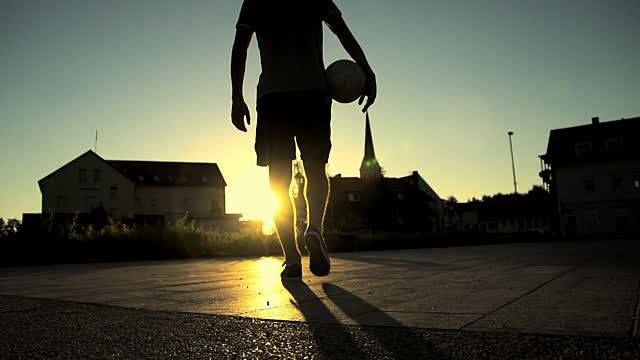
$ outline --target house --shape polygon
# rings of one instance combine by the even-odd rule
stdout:
[[[60,218],[91,213],[98,208],[103,208],[111,218],[132,220],[137,223],[170,223],[186,216],[203,225],[227,225],[238,222],[239,214],[226,214],[225,201],[225,191],[226,183],[216,163],[201,163],[121,160],[106,160],[90,150],[43,178],[38,183],[42,196],[42,214],[54,214]]]
[[[591,124],[552,130],[549,136],[546,154],[540,156],[542,169],[540,175],[554,198],[557,228],[563,235],[580,234],[620,234],[640,232],[640,117],[604,122],[600,122],[598,117],[593,117]]]
[[[375,154],[368,114],[366,120],[364,154],[360,169],[360,177],[344,177],[340,174],[330,178],[330,195],[325,220],[325,227],[328,231],[343,232],[350,232],[364,230],[376,230],[400,232],[414,232],[437,231],[441,228],[443,208],[441,199],[416,170],[409,176],[397,178],[390,178],[384,176]],[[298,167],[294,178],[297,184],[305,184]],[[294,201],[299,193],[294,191]]]

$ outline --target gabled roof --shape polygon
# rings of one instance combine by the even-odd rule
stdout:
[[[384,177],[380,178],[379,182],[373,183],[358,177],[343,177],[340,173],[330,178],[331,184],[333,186],[339,187],[341,190],[354,191],[368,187],[374,184],[378,184],[389,190],[396,191],[407,191],[412,189],[416,189],[434,199],[441,200],[437,194],[421,176],[416,170],[410,175],[398,178]]]
[[[104,159],[97,154],[91,150],[88,150],[75,158],[56,170],[42,178],[38,182],[39,186],[45,180],[50,178],[59,173],[73,163],[79,159],[87,155],[91,155],[97,157],[97,158],[102,161],[106,161]]]
[[[547,162],[558,165],[581,162],[604,160],[614,158],[631,158],[636,159],[640,158],[640,116],[635,118],[623,119],[613,121],[601,122],[595,122],[590,124],[551,130],[547,147],[547,152],[543,157]],[[622,139],[622,151],[615,154],[607,153],[605,142],[609,139],[615,139],[617,138]],[[582,143],[591,143],[592,155],[584,158],[578,158],[575,149],[576,145]]]
[[[165,162],[159,161],[142,161],[120,160],[106,160],[106,162],[135,183],[140,185],[163,186],[226,186],[226,183],[216,163]]]
[[[168,162],[158,161],[113,160],[106,160],[91,150],[89,150],[45,177],[39,181],[39,184],[46,179],[51,177],[60,172],[72,163],[80,158],[89,154],[93,155],[136,184],[142,185],[159,186],[226,186],[226,183],[217,164],[213,163]]]

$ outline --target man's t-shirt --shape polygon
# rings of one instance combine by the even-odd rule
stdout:
[[[326,90],[327,86],[324,73],[325,69],[323,58],[322,22],[331,20],[342,15],[332,0],[244,0],[240,13],[236,28],[247,28],[256,32],[260,54],[262,70],[258,86],[258,98],[268,94],[283,92],[317,90]]]

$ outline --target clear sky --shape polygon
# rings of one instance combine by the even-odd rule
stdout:
[[[512,184],[507,131],[514,131],[514,148],[520,190],[540,183],[538,154],[544,153],[549,129],[587,123],[593,115],[608,120],[640,115],[640,0],[606,0],[442,0],[334,0],[363,47],[378,77],[379,99],[370,112],[377,157],[389,176],[404,176],[417,169],[442,198],[453,195],[462,201],[485,194],[512,191]],[[19,217],[22,212],[40,212],[40,195],[36,181],[93,146],[95,129],[100,129],[98,153],[106,159],[125,159],[218,162],[227,181],[227,211],[262,217],[251,204],[268,198],[266,169],[256,167],[253,148],[254,126],[248,134],[237,132],[230,123],[230,52],[240,0],[1,0],[0,5],[0,181],[0,217]],[[332,174],[357,175],[363,151],[364,117],[354,104],[333,106],[333,150],[329,169]],[[254,42],[250,51],[245,90],[251,109],[255,108],[255,87],[259,70],[258,52]],[[348,56],[326,30],[325,63]]]

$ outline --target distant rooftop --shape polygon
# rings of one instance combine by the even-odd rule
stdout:
[[[110,165],[134,182],[138,184],[161,186],[226,186],[226,183],[216,163],[165,162],[161,161],[143,161],[121,160],[104,160]]]
[[[225,186],[227,185],[219,168],[216,163],[189,162],[142,161],[136,160],[106,160],[91,150],[89,150],[51,173],[39,181],[39,183],[59,172],[78,159],[89,154],[98,158],[106,163],[136,184],[154,186]]]
[[[590,124],[576,126],[551,130],[546,154],[541,156],[546,162],[558,165],[573,163],[609,160],[613,158],[620,159],[640,159],[640,117],[602,122],[595,116]]]

